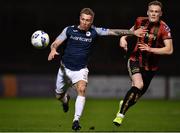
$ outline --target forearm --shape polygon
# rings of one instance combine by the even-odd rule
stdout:
[[[151,48],[150,47],[149,52],[156,54],[163,55],[170,55],[174,52],[173,51],[168,49],[165,47],[163,48]]]
[[[62,43],[63,42],[59,40],[55,40],[51,45],[50,47],[52,51],[52,49],[56,50]]]
[[[122,29],[109,29],[109,34],[112,35],[118,36],[129,35],[134,35],[134,32],[130,30]]]
[[[162,54],[166,55],[169,55],[173,53],[173,44],[172,39],[168,39],[164,40],[164,42],[165,46],[161,48],[150,48],[150,52],[155,53],[153,54],[157,54],[164,55]]]
[[[52,43],[50,47],[52,49],[50,50],[55,49],[55,51],[58,47],[57,43]]]

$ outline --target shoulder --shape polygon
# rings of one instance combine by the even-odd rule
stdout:
[[[64,31],[67,33],[69,33],[76,29],[77,31],[77,26],[73,25],[69,26],[68,26],[64,28]]]
[[[170,32],[170,28],[169,27],[165,22],[161,20],[160,23],[160,28],[166,31],[166,32]]]
[[[139,28],[140,26],[144,26],[148,21],[148,17],[137,17],[136,21],[135,22],[135,28]]]
[[[143,21],[148,20],[148,17],[137,17],[136,21],[138,22],[142,22]]]
[[[164,40],[167,39],[171,39],[172,38],[171,33],[171,31],[169,27],[165,22],[161,20],[160,23],[160,33],[161,33]]]
[[[96,31],[97,29],[97,27],[93,25],[92,25],[89,30],[91,30]]]
[[[75,25],[72,25],[64,27],[68,30],[75,29],[76,26]]]
[[[104,35],[108,34],[108,30],[110,29],[102,27],[97,27],[93,25],[91,28],[91,29],[99,35]]]
[[[94,34],[97,34],[97,30],[95,26],[94,25],[90,27],[89,31]]]

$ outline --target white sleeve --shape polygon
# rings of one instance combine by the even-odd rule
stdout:
[[[67,39],[67,37],[66,32],[68,27],[66,27],[66,29],[65,27],[60,35],[59,33],[59,35],[56,39],[63,41]]]
[[[100,27],[94,27],[96,31],[98,34],[98,35],[102,36],[106,36],[109,35],[109,29]]]

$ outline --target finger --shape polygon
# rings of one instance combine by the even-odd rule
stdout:
[[[48,58],[48,61],[52,60],[49,56]]]
[[[56,55],[59,55],[58,51],[57,53],[56,51]]]
[[[139,47],[142,47],[144,45],[142,44],[138,44]]]

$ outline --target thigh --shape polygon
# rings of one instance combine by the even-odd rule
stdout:
[[[151,82],[156,72],[154,71],[147,71],[143,70],[142,73],[142,75],[144,83],[144,87],[147,88]]]
[[[139,65],[139,61],[136,61],[138,60],[133,61],[129,59],[128,58],[127,66],[129,74],[130,77],[135,74],[137,73],[141,73],[140,66]]]
[[[62,89],[65,85],[65,82],[63,76],[64,78],[64,75],[60,67],[57,75],[56,84],[56,93],[60,94],[64,92],[64,90]]]
[[[88,74],[89,72],[88,68],[84,68],[78,71],[69,71],[71,70],[67,71],[67,74],[71,80],[73,84],[74,84],[80,81],[84,81],[86,84],[88,81]]]
[[[137,88],[142,89],[142,88],[144,84],[143,85],[143,80],[140,67],[139,66],[139,62],[137,61],[128,60],[128,67],[129,75],[131,79],[132,83],[132,86],[136,86]]]

